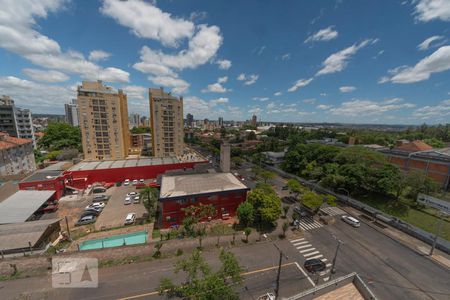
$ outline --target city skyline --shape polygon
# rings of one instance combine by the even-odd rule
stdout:
[[[30,1],[0,1],[5,10],[0,20],[0,27],[8,28],[0,34],[0,94],[10,95],[20,107],[30,108],[35,113],[64,114],[64,105],[76,96],[76,87],[84,80],[102,80],[109,86],[123,90],[127,94],[130,113],[148,114],[148,88],[161,86],[184,99],[184,114],[191,113],[196,118],[246,120],[254,114],[268,122],[326,122],[388,124],[447,123],[450,115],[450,52],[449,37],[450,5],[444,1],[435,0],[403,1],[329,1],[318,3],[298,3],[290,0],[282,5],[274,1],[236,3],[234,9],[227,9],[228,1],[198,1],[194,3],[127,1],[112,0],[81,2],[62,0],[49,0],[32,6]]]

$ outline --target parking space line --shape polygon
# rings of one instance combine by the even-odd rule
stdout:
[[[304,245],[296,247],[296,249],[300,249],[309,247],[313,246],[310,244],[306,244],[308,245]]]
[[[299,251],[301,253],[309,252],[317,249],[313,248],[310,248],[308,249],[307,249]]]
[[[296,261],[295,264],[297,267],[303,274],[308,280],[314,288],[316,285],[313,281],[301,267]]]
[[[289,242],[293,243],[301,241],[305,240],[303,239],[305,238],[302,238],[298,239],[292,240]]]
[[[314,251],[314,252],[303,254],[304,257],[308,257],[319,253],[319,251]]]

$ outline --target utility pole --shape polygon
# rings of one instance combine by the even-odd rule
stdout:
[[[275,299],[278,299],[279,295],[280,278],[281,272],[281,268],[283,256],[284,256],[287,260],[288,258],[278,246],[274,243],[274,247],[279,251],[279,262],[277,275],[275,293]]]
[[[441,212],[441,214],[437,224],[437,229],[436,233],[434,237],[432,246],[430,250],[429,256],[432,256],[434,252],[435,246],[436,248],[437,239],[440,233],[442,225],[442,222],[445,214],[443,213],[445,212]]]
[[[333,259],[330,273],[330,277],[329,277],[331,280],[331,275],[335,273],[336,272],[335,265],[337,258],[341,243],[342,244],[344,243],[341,240],[337,239],[338,244],[336,249],[335,254]],[[333,237],[336,239],[336,238],[334,235]]]

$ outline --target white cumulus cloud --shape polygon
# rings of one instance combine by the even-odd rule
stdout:
[[[102,50],[94,50],[92,51],[91,51],[88,58],[92,61],[99,61],[108,59],[111,55],[112,54]]]
[[[216,63],[217,64],[219,65],[219,69],[225,70],[229,69],[232,65],[232,62],[229,60],[223,59],[221,60],[217,60]]]
[[[313,80],[313,78],[308,78],[310,79],[300,79],[295,82],[293,86],[288,89],[288,92],[294,92],[298,90],[300,88],[306,86],[312,82]]]
[[[450,116],[450,98],[449,100],[445,100],[436,105],[430,105],[419,108],[414,111],[412,115],[415,117],[422,119],[435,119],[437,118]]]
[[[322,29],[310,36],[303,42],[306,43],[318,41],[329,41],[338,37],[338,33],[334,28],[334,26],[329,26],[329,27]]]
[[[252,74],[246,75],[245,73],[241,73],[237,78],[237,80],[242,81],[244,81],[245,86],[246,85],[250,85],[255,84],[259,77],[260,76],[256,74]]]
[[[450,21],[450,1],[446,0],[416,0],[415,15],[416,19],[423,22],[427,22],[433,20],[438,19],[442,21]]]
[[[366,39],[360,43],[356,44],[337,52],[330,55],[322,64],[322,68],[316,74],[316,76],[339,72],[343,70],[347,67],[349,61],[352,57],[354,55],[362,48],[366,46],[370,43],[375,43],[377,40]]]
[[[415,104],[400,101],[395,103],[389,103],[389,101],[378,101],[368,100],[355,99],[341,103],[341,105],[337,107],[331,108],[328,110],[334,115],[347,116],[356,117],[360,117],[376,115],[381,115],[388,112],[398,110],[414,108]]]
[[[70,79],[70,77],[63,73],[58,71],[52,70],[45,70],[26,68],[22,70],[24,74],[33,80],[41,82],[62,82],[66,81]]]
[[[415,66],[402,66],[389,71],[392,76],[388,76],[382,77],[379,81],[379,83],[391,82],[395,83],[399,83],[403,84],[412,83],[428,80],[430,76],[434,73],[438,73],[446,71],[450,69],[450,46],[443,46],[436,50],[435,52],[419,61]]]
[[[352,86],[343,86],[339,88],[340,92],[343,93],[347,93],[352,92],[356,90],[356,87]]]

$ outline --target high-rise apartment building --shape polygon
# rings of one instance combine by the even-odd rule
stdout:
[[[10,136],[19,138],[28,139],[32,140],[33,147],[36,147],[36,145],[32,120],[32,115],[30,110],[16,107],[14,101],[8,96],[0,96],[0,132],[6,132]]]
[[[137,113],[132,113],[129,118],[130,124],[130,128],[136,127],[140,127],[141,125],[141,119],[139,114]]]
[[[188,113],[186,116],[186,123],[187,127],[191,128],[193,127],[194,119],[194,118],[192,114]]]
[[[103,85],[102,81],[92,82],[83,81],[82,85],[78,87],[78,92],[77,101],[79,112],[80,127],[82,135],[82,143],[85,160],[123,159],[127,157],[130,143],[128,118],[127,97],[122,90],[115,91],[110,87]]]
[[[65,106],[65,122],[73,126],[79,126],[78,106],[77,105],[76,99],[72,99],[72,102],[70,103],[66,103]]]
[[[219,127],[223,127],[223,117],[219,117],[218,120],[218,125]]]
[[[253,115],[251,121],[251,125],[256,127],[257,125],[257,116],[255,115]]]
[[[182,155],[184,147],[183,110],[183,98],[176,97],[164,92],[163,88],[158,89],[150,88],[149,91],[150,111],[153,155],[156,157],[164,157],[178,155]]]

